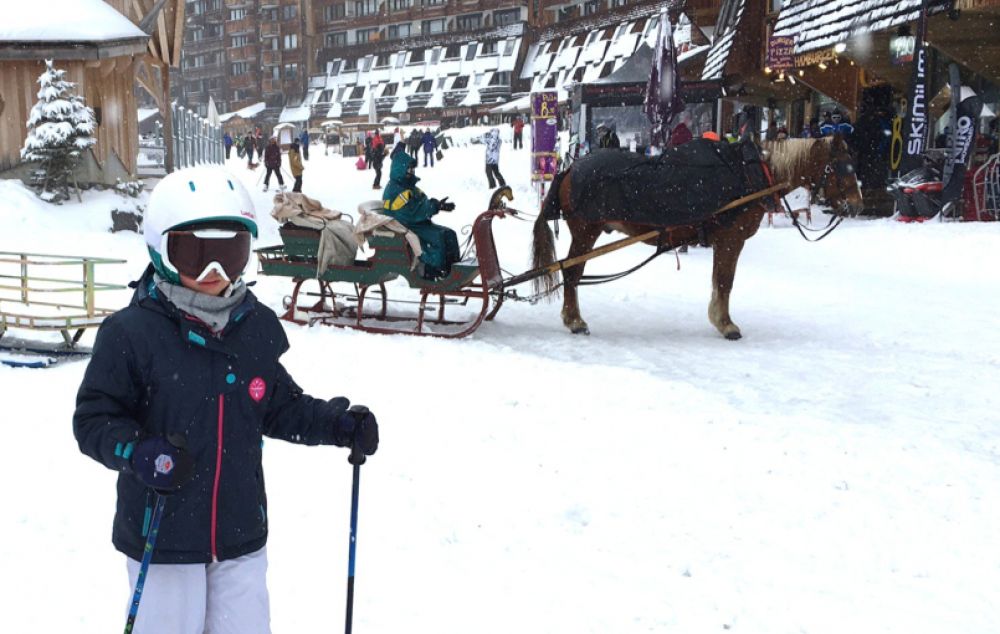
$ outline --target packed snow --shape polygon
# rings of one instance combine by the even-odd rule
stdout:
[[[149,37],[131,21],[102,0],[41,0],[37,2],[25,3],[6,0],[2,4],[3,18],[0,22],[0,42],[97,42]]]
[[[573,336],[560,324],[560,303],[509,303],[470,338],[451,341],[285,325],[292,348],[282,360],[304,389],[318,396],[345,395],[377,412],[382,446],[362,469],[354,626],[355,632],[606,633],[666,632],[988,634],[1000,623],[1000,347],[999,224],[848,220],[823,242],[806,244],[784,218],[746,243],[730,306],[745,338],[725,341],[706,319],[712,254],[707,248],[661,257],[629,278],[580,291],[592,336]],[[74,396],[87,362],[73,360],[43,371],[0,367],[5,426],[0,461],[5,506],[0,521],[2,630],[103,633],[122,628],[130,595],[123,556],[110,545],[116,475],[79,453],[71,429]],[[268,440],[265,449],[270,508],[269,575],[274,633],[336,631],[344,617],[351,473],[344,449],[303,447]],[[133,204],[114,192],[86,192],[83,204],[45,205],[18,183],[0,180],[0,250],[127,258],[129,264],[98,269],[105,282],[125,283],[139,274],[148,260],[141,235],[108,233],[110,208]],[[458,209],[437,219],[457,229],[469,225],[488,200],[482,145],[464,143],[475,135],[467,131],[436,167],[418,170],[425,192],[457,201]],[[379,193],[371,189],[372,173],[312,145],[303,192],[347,213]],[[502,265],[512,273],[526,270],[532,224],[507,217],[494,223]],[[527,150],[512,151],[508,141],[501,151],[500,170],[514,188],[513,208],[536,210]],[[649,247],[633,247],[595,260],[587,272],[618,272],[646,257]],[[261,300],[279,311],[291,281],[252,274]],[[266,217],[270,197],[235,153],[229,163]],[[125,303],[128,292],[113,292],[100,303]],[[278,235],[266,220],[261,245]],[[569,236],[564,226],[558,248],[565,254]]]

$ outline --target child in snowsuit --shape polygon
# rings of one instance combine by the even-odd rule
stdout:
[[[103,321],[78,395],[72,427],[82,452],[118,473],[118,495],[112,542],[125,556],[134,588],[150,527],[151,512],[163,498],[165,505],[135,624],[135,634],[270,634],[266,583],[268,520],[262,463],[263,435],[299,444],[353,447],[352,459],[359,463],[378,448],[377,420],[365,407],[350,407],[347,398],[317,399],[305,394],[278,360],[289,346],[277,316],[255,298],[241,279],[258,226],[248,192],[222,169],[203,167],[177,171],[163,179],[152,192],[143,228],[152,262],[140,278],[130,305]]]
[[[302,177],[304,170],[300,148],[298,141],[294,141],[289,148],[288,156],[291,173],[294,179],[293,192],[302,192]]]
[[[494,189],[498,181],[500,187],[506,186],[505,180],[500,173],[498,168],[499,156],[501,141],[498,129],[492,128],[485,134],[484,141],[486,148],[486,173],[490,189]]]
[[[420,238],[422,252],[420,259],[424,266],[424,278],[436,279],[450,274],[451,264],[459,260],[460,253],[456,233],[449,228],[434,224],[429,219],[440,211],[454,211],[455,203],[448,202],[446,197],[440,200],[427,197],[416,185],[420,179],[413,174],[418,161],[407,154],[404,146],[397,146],[392,155],[389,180],[383,192],[383,213],[397,219]]]

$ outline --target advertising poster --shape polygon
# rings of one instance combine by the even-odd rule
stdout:
[[[532,181],[537,183],[551,181],[554,177],[558,170],[558,134],[557,119],[558,97],[557,92],[548,92],[532,93],[531,98],[532,163]]]

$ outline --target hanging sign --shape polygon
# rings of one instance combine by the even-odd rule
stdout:
[[[913,62],[916,40],[914,36],[895,36],[890,39],[889,47],[892,66],[904,66]]]
[[[794,47],[794,37],[788,36],[770,36],[768,43],[766,66],[773,71],[783,70],[793,68],[795,64]]]
[[[557,120],[558,96],[556,92],[541,92],[531,94],[532,158],[532,181],[551,181],[554,177],[558,170],[558,160],[557,143],[558,133]]]

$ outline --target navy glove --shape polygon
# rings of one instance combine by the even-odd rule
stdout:
[[[352,450],[349,460],[353,464],[364,464],[365,456],[374,454],[378,447],[379,438],[378,431],[378,425],[374,415],[364,405],[354,405],[338,416],[335,424],[341,437],[349,439]]]
[[[139,441],[136,445],[131,460],[131,465],[134,472],[143,483],[161,493],[170,493],[176,491],[192,478],[194,470],[194,460],[186,449],[186,442],[184,436],[171,434],[167,439],[161,436],[152,436]]]
[[[448,197],[445,197],[440,200],[438,207],[440,211],[450,212],[454,210],[456,206],[453,202],[448,202]]]

